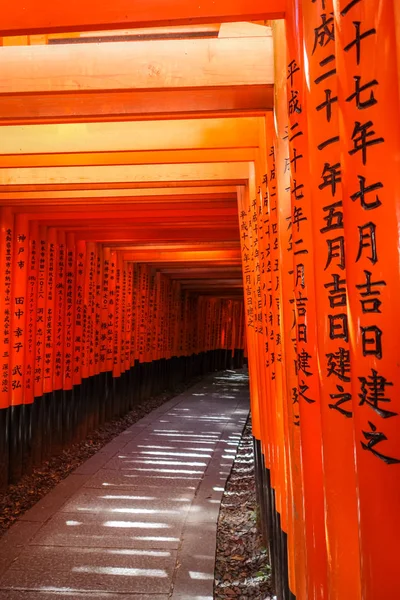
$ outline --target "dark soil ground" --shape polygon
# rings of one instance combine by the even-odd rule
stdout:
[[[133,410],[123,417],[118,417],[92,432],[82,441],[71,446],[59,455],[52,458],[33,470],[32,474],[26,475],[16,484],[9,486],[4,492],[0,493],[0,538],[19,517],[36,503],[62,480],[115,437],[149,413],[173,397],[181,393],[201,379],[199,376],[186,384],[178,385],[173,392],[169,391],[146,400],[136,406]]]
[[[271,584],[271,572],[267,554],[256,526],[257,512],[256,493],[254,475],[254,463],[253,446],[250,423],[247,423],[238,450],[234,464],[222,501],[219,518],[217,536],[217,550],[214,589],[214,600],[248,600],[252,599],[263,600],[269,600],[273,595]]]

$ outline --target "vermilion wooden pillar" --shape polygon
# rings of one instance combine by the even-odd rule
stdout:
[[[349,311],[349,339],[352,361],[352,384],[355,437],[360,545],[361,553],[361,597],[366,600],[396,596],[398,592],[398,533],[400,529],[400,444],[399,429],[400,401],[399,336],[398,300],[400,292],[399,258],[400,154],[400,115],[398,97],[398,71],[393,3],[376,0],[334,0],[336,45],[344,223],[346,250]]]
[[[289,116],[288,139],[290,151],[288,165],[291,175],[290,187],[292,210],[291,229],[293,249],[293,262],[294,292],[293,305],[295,309],[297,354],[296,364],[298,384],[292,391],[293,402],[298,402],[300,419],[305,521],[307,556],[307,577],[308,599],[313,600],[327,598],[327,556],[324,521],[324,485],[322,463],[322,442],[320,412],[320,400],[317,353],[316,308],[316,293],[314,275],[314,249],[312,233],[312,217],[309,178],[309,160],[307,134],[307,122],[305,116],[307,97],[303,58],[303,34],[301,4],[298,0],[289,0],[286,23],[287,65],[286,71],[288,112]],[[283,31],[274,30],[277,49],[285,44]]]
[[[275,88],[274,119],[275,129],[273,135],[275,154],[275,180],[270,180],[271,193],[277,193],[277,201],[280,275],[281,279],[281,320],[282,354],[285,382],[285,396],[288,434],[286,442],[288,450],[288,471],[290,479],[290,495],[288,499],[288,511],[292,521],[291,540],[289,537],[289,557],[293,561],[289,575],[290,590],[298,600],[307,599],[307,591],[305,533],[303,497],[303,482],[301,452],[299,401],[293,393],[297,388],[297,358],[296,321],[294,301],[292,214],[290,188],[289,149],[287,136],[288,120],[286,81],[286,56],[285,47],[275,49]],[[272,123],[268,128],[273,130]]]
[[[325,503],[325,530],[328,553],[328,597],[337,600],[348,596],[357,600],[360,596],[360,559],[359,552],[355,466],[354,462],[353,401],[357,402],[357,395],[352,398],[349,341],[349,325],[346,288],[346,251],[345,247],[341,159],[338,114],[338,91],[335,54],[335,29],[332,0],[303,3],[305,64],[308,92],[305,108],[298,104],[293,112],[306,110],[310,161],[309,192],[311,197],[314,244],[314,267],[317,295],[316,323],[318,332],[318,345],[317,350],[320,383]]]

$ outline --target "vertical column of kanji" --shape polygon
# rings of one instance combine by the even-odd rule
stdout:
[[[102,375],[100,359],[101,331],[102,305],[103,266],[103,249],[101,244],[97,243],[95,250],[95,296],[94,300],[95,304],[94,327],[94,364],[95,384],[94,388],[96,412],[96,425],[103,424],[105,417],[105,408],[106,396],[103,376]]]
[[[121,310],[120,308],[121,316],[121,334],[120,357],[120,361],[121,377],[125,372],[125,347],[126,337],[125,333],[126,329],[126,311],[127,289],[127,265],[126,261],[122,261],[121,278]]]
[[[151,381],[151,394],[153,392],[155,381],[155,377],[157,366],[157,359],[155,351],[155,342],[157,322],[156,306],[157,296],[157,279],[155,270],[151,268],[150,283],[150,326],[148,334],[148,361],[151,365],[151,370],[152,374]]]
[[[53,227],[48,229],[47,238],[47,270],[45,286],[44,334],[44,355],[43,378],[43,398],[44,402],[43,421],[43,443],[44,459],[52,455],[53,445],[57,440],[55,435],[53,435],[53,429],[55,418],[55,403],[53,393],[54,355],[54,341],[55,325],[54,318],[55,296],[55,278],[56,260],[57,230]]]
[[[31,434],[25,437],[23,462],[27,464],[27,470],[30,470],[31,465],[35,465],[40,461],[41,449],[38,443],[38,426],[39,402],[34,402],[34,387],[35,355],[36,313],[37,290],[38,258],[39,254],[38,225],[38,221],[31,221],[29,224],[29,243],[27,284],[26,307],[26,329],[27,333],[25,353],[25,363],[24,402],[31,405],[31,421],[29,425]],[[29,438],[31,443],[28,443]]]
[[[324,483],[322,465],[322,443],[318,365],[317,358],[316,309],[311,204],[309,180],[309,165],[306,112],[307,90],[304,73],[302,16],[300,0],[289,0],[286,23],[287,57],[287,94],[289,118],[288,134],[290,157],[292,209],[292,239],[293,247],[297,344],[298,396],[300,412],[301,440],[306,528],[308,591],[310,600],[326,597],[327,592],[327,556],[324,521]],[[276,44],[283,44],[282,35],[275,35]],[[329,69],[329,60],[326,66]]]
[[[320,366],[321,396],[321,409],[325,490],[325,528],[330,557],[328,565],[329,598],[342,598],[347,595],[355,600],[360,597],[359,553],[355,467],[354,460],[354,436],[352,418],[349,336],[346,290],[346,266],[341,177],[338,108],[338,97],[335,52],[335,33],[332,0],[307,0],[304,4],[304,38],[308,67],[309,94],[307,105],[310,165],[309,181],[313,209],[314,247],[321,247],[321,251],[315,252],[314,262],[317,296],[318,361]]]
[[[292,520],[292,539],[288,539],[289,549],[289,557],[292,562],[289,572],[289,584],[291,592],[300,600],[307,600],[305,535],[303,500],[302,465],[300,450],[300,419],[298,403],[296,317],[294,305],[293,252],[291,225],[292,218],[291,207],[289,154],[288,139],[288,118],[286,84],[286,48],[282,44],[275,54],[275,88],[274,121],[267,115],[266,128],[268,132],[267,139],[273,140],[275,160],[275,178],[268,178],[268,186],[275,189],[277,196],[277,222],[279,246],[280,281],[280,334],[282,360],[287,434],[288,480],[288,518]],[[275,26],[282,27],[282,23]]]
[[[64,347],[64,330],[65,326],[64,319],[65,285],[65,247],[66,239],[64,231],[57,231],[55,250],[54,293],[54,345],[53,364],[52,368],[53,374],[54,418],[53,437],[53,451],[57,453],[62,452],[63,442],[63,422],[65,422],[64,411],[63,390],[63,369]]]
[[[168,302],[168,279],[165,275],[161,275],[160,286],[160,300],[161,304],[160,323],[159,337],[158,341],[160,357],[162,361],[163,365],[162,371],[163,375],[163,383],[165,388],[166,378],[166,368],[165,361],[167,357],[166,354],[167,330],[167,322],[168,314],[167,316]]]
[[[250,399],[252,419],[252,433],[255,439],[261,441],[260,410],[260,400],[262,392],[262,387],[259,383],[260,376],[257,367],[259,361],[258,354],[258,349],[255,342],[255,328],[253,298],[253,279],[251,255],[251,250],[249,244],[249,233],[248,212],[250,207],[248,205],[248,193],[246,197],[244,188],[237,189],[240,230],[242,267],[245,309],[245,334],[248,340],[248,345],[251,350],[249,355]],[[267,439],[263,441],[267,444]]]
[[[86,251],[86,243],[83,239],[76,242],[76,282],[75,305],[74,344],[74,364],[73,375],[75,415],[74,414],[75,430],[75,439],[81,439],[85,436],[87,431],[86,414],[86,400],[82,388],[82,380],[83,376],[82,361],[84,354],[84,299]]]
[[[122,292],[123,266],[123,260],[121,252],[117,251],[116,254],[116,267],[115,272],[114,321],[113,346],[113,379],[114,401],[115,407],[117,414],[121,414],[121,387],[119,378],[121,374],[120,351],[122,336],[121,323],[122,325],[121,314]]]
[[[91,385],[92,381],[90,377],[91,343],[91,327],[92,321],[91,317],[92,303],[93,271],[94,243],[89,241],[86,245],[86,249],[84,262],[85,266],[85,274],[83,282],[82,328],[81,375],[82,373],[81,392],[82,407],[85,417],[85,421],[86,433],[92,429],[93,421],[92,392]]]
[[[43,439],[44,431],[44,406],[43,387],[44,365],[45,343],[45,317],[46,295],[46,286],[48,262],[47,243],[47,228],[39,224],[38,235],[38,251],[39,255],[36,309],[35,361],[34,376],[34,390],[35,404],[37,404],[37,432],[35,436],[37,440],[35,445],[37,448],[37,453],[34,458],[34,464],[40,464],[44,455],[44,446],[47,442]]]
[[[352,362],[351,367],[358,493],[359,528],[360,532],[362,599],[389,598],[398,590],[398,533],[400,529],[400,439],[399,435],[400,411],[399,329],[398,308],[400,293],[399,257],[400,181],[400,122],[393,3],[376,0],[341,0],[334,2],[338,85],[339,122],[340,126],[343,202],[349,312],[349,337]]]
[[[75,425],[74,416],[73,382],[74,360],[74,327],[75,305],[76,283],[76,265],[75,238],[73,233],[66,233],[65,274],[65,294],[64,317],[64,328],[63,385],[65,406],[64,409],[64,416],[63,437],[65,444],[69,444],[73,439]]]
[[[151,268],[147,265],[145,265],[144,272],[144,301],[143,305],[144,319],[143,323],[144,325],[143,353],[145,374],[145,397],[148,397],[151,384],[151,375],[150,370],[151,368],[149,354],[149,345],[151,325],[152,293],[152,281]]]
[[[100,351],[99,355],[101,387],[104,399],[102,406],[101,420],[107,420],[109,404],[109,387],[110,389],[109,372],[107,366],[108,333],[109,315],[109,301],[110,265],[110,247],[103,247],[101,258],[102,262],[101,277],[101,297],[100,304],[101,308],[100,313]]]
[[[24,386],[25,364],[24,360],[27,335],[26,334],[26,304],[29,246],[29,223],[26,215],[16,214],[13,245],[12,280],[10,310],[11,308],[10,349],[10,398],[11,402],[10,423],[10,445],[9,478],[11,482],[17,481],[23,473],[23,445],[26,431],[30,418],[30,404],[24,410]]]
[[[261,500],[266,505],[262,507],[264,536],[267,543],[271,561],[274,566],[274,575],[275,583],[279,583],[276,576],[280,563],[278,533],[278,516],[281,512],[281,490],[279,468],[279,454],[277,450],[277,434],[276,383],[274,357],[274,308],[272,290],[271,228],[268,207],[268,195],[262,193],[262,182],[266,182],[265,164],[262,168],[258,159],[255,165],[257,181],[255,181],[253,169],[250,173],[249,186],[252,200],[248,215],[249,246],[253,260],[252,272],[255,295],[254,303],[257,309],[255,322],[257,336],[261,342],[259,350],[259,377],[258,384],[261,442],[261,453],[264,458],[261,467]],[[258,183],[256,191],[254,183]],[[250,280],[246,276],[246,284]]]
[[[138,325],[139,281],[139,268],[136,262],[133,266],[133,277],[132,300],[132,326],[131,349],[131,365],[136,367],[138,358]],[[139,384],[138,383],[138,379],[135,378],[135,385]],[[133,391],[136,393],[136,390]]]
[[[287,483],[288,479],[285,441],[287,437],[287,417],[286,388],[282,366],[281,313],[281,271],[279,251],[278,220],[278,199],[274,140],[273,117],[271,113],[267,116],[267,124],[266,135],[267,175],[264,179],[267,184],[267,189],[262,190],[268,194],[268,205],[263,207],[268,224],[269,241],[268,246],[270,250],[267,269],[269,277],[267,278],[268,314],[268,334],[269,358],[271,370],[271,402],[274,414],[273,418],[275,426],[276,475],[279,488],[279,495],[277,495],[277,508],[280,518],[278,524],[284,533],[283,541],[284,549],[280,576],[282,589],[281,596],[286,595],[285,586],[287,586],[287,559],[286,552],[288,527],[287,512],[287,500],[288,496]]]
[[[126,266],[127,268],[127,263],[123,260],[123,256],[121,252],[121,280],[120,303],[120,338],[119,353],[120,375],[119,381],[121,401],[121,414],[127,413],[127,378],[125,372],[125,329],[126,307],[126,297],[127,275]]]
[[[138,337],[138,356],[141,366],[141,375],[143,370],[142,365],[144,361],[144,349],[145,327],[145,304],[146,300],[145,291],[145,265],[141,264],[138,265],[139,273],[138,305],[137,327]]]
[[[109,255],[109,266],[108,289],[107,329],[106,332],[107,337],[106,350],[106,368],[108,384],[108,388],[110,391],[106,407],[106,418],[109,419],[115,414],[114,405],[114,396],[112,392],[113,384],[113,376],[112,378],[113,367],[114,328],[115,302],[115,288],[116,266],[116,261],[117,255],[116,250],[111,249]]]
[[[162,379],[162,368],[160,347],[159,338],[162,325],[162,280],[160,272],[156,272],[155,281],[155,300],[154,313],[155,319],[154,342],[153,341],[154,349],[154,356],[157,364],[156,371],[156,390],[158,393],[158,388]]]
[[[125,370],[127,374],[129,385],[127,390],[128,398],[128,408],[131,409],[133,405],[133,384],[131,366],[131,353],[132,331],[132,314],[133,292],[133,264],[130,262],[126,263],[127,275],[126,300],[125,337]]]
[[[11,266],[13,246],[12,244],[13,234],[14,218],[10,207],[0,207],[0,265],[2,276],[2,284],[0,290],[0,314],[1,324],[0,349],[1,371],[0,408],[0,489],[5,488],[8,483],[9,461],[9,441],[10,391],[10,365],[11,343]]]

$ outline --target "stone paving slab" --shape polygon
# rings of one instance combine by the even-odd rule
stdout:
[[[120,434],[63,481],[20,519],[0,541],[0,600],[53,600],[57,597],[84,600],[212,600],[217,525],[220,503],[249,409],[247,378],[243,373],[227,371],[206,378],[191,389],[169,401]]]

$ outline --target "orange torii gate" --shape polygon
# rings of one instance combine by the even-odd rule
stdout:
[[[374,600],[398,596],[397,541],[399,534],[399,331],[396,314],[399,292],[399,15],[397,3],[374,0],[284,0],[183,3],[150,0],[139,7],[117,0],[112,5],[70,2],[64,9],[42,0],[10,5],[0,25],[3,37],[4,53],[0,55],[0,188],[1,224],[0,257],[4,275],[0,312],[4,327],[1,341],[2,383],[3,429],[12,413],[12,431],[22,431],[26,438],[11,435],[11,477],[19,477],[21,467],[56,449],[65,432],[68,439],[132,404],[131,388],[148,395],[151,377],[182,377],[182,370],[226,364],[226,349],[239,361],[246,329],[261,522],[272,560],[278,599]],[[24,404],[40,407],[43,439],[32,444],[23,427]],[[114,40],[97,48],[90,44],[95,32]],[[75,405],[62,409],[72,388]],[[127,48],[128,66],[119,59],[122,48]],[[27,72],[27,62],[35,64],[37,77]],[[96,405],[100,385],[107,391]],[[60,414],[68,424],[63,430]]]

